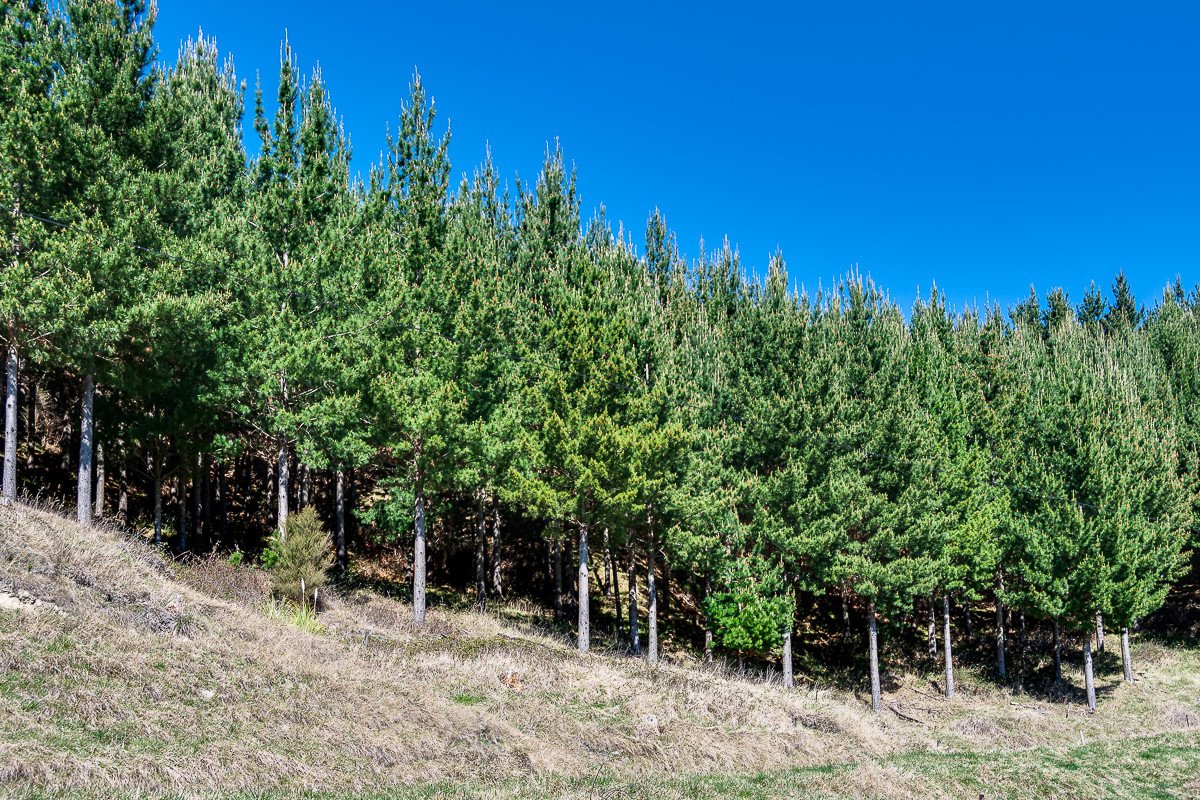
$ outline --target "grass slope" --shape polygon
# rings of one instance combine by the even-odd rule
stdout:
[[[511,607],[489,615],[433,611],[423,631],[412,630],[409,607],[365,592],[334,600],[321,617],[324,633],[311,633],[263,612],[251,572],[228,600],[191,590],[155,551],[110,531],[83,529],[49,512],[0,508],[0,793],[18,797],[112,796],[577,798],[624,797],[1200,797],[1200,656],[1139,640],[1134,653],[1142,678],[1132,687],[1103,676],[1101,712],[1089,716],[1049,698],[1016,695],[964,670],[955,702],[939,699],[923,675],[894,675],[883,715],[873,715],[855,690],[783,691],[775,684],[740,680],[722,668],[683,663],[656,667],[601,652],[579,657],[567,639],[548,633],[533,610]]]

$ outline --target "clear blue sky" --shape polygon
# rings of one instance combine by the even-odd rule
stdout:
[[[534,177],[548,141],[558,137],[578,171],[585,210],[602,203],[642,241],[646,217],[656,205],[664,212],[686,256],[695,257],[701,236],[711,250],[727,236],[740,249],[745,267],[761,273],[775,247],[782,248],[792,280],[814,288],[859,265],[906,307],[935,281],[957,305],[990,297],[1006,306],[1026,296],[1032,283],[1041,295],[1061,285],[1077,303],[1092,280],[1107,289],[1118,269],[1125,269],[1141,302],[1150,302],[1177,273],[1190,289],[1200,278],[1200,4],[1184,2],[835,3],[735,4],[251,2],[161,0],[157,35],[163,59],[174,60],[178,42],[203,27],[248,82],[248,112],[257,71],[269,98],[275,91],[281,40],[286,30],[304,73],[318,63],[354,146],[356,171],[378,159],[387,124],[393,127],[415,66],[451,128],[454,174],[472,171],[490,145],[501,174]],[[258,151],[248,113],[246,146]]]

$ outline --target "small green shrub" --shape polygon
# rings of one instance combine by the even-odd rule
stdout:
[[[287,600],[270,600],[265,604],[264,611],[269,619],[286,622],[303,631],[317,635],[325,633],[325,626],[318,618],[314,609],[304,604],[297,604]]]
[[[333,566],[335,559],[330,547],[330,537],[323,527],[313,507],[309,506],[299,512],[288,517],[286,527],[286,537],[281,541],[276,541],[271,548],[274,556],[268,563],[276,596],[304,605],[311,603],[313,591],[326,584],[328,570]]]

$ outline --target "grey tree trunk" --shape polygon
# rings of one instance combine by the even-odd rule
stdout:
[[[278,463],[277,474],[277,531],[280,541],[284,541],[286,537],[286,527],[289,510],[289,472],[290,468],[286,437],[280,433],[277,438],[277,459]]]
[[[1054,655],[1055,681],[1056,685],[1061,685],[1062,681],[1061,640],[1060,622],[1056,617],[1053,624],[1053,643]]]
[[[648,634],[646,655],[648,663],[655,665],[658,661],[657,596],[655,576],[656,561],[655,557],[656,537],[651,523],[649,538],[649,545],[647,549],[647,622]]]
[[[302,509],[311,503],[311,470],[307,463],[301,462],[299,469],[300,476],[299,498],[298,507]]]
[[[876,712],[880,712],[882,708],[881,688],[879,671],[877,627],[876,622],[875,605],[873,600],[868,602],[867,614],[868,620],[868,637],[872,709]]]
[[[713,628],[712,621],[708,611],[709,603],[711,600],[711,579],[706,574],[705,581],[705,654],[704,659],[705,663],[712,663],[713,653]]]
[[[1105,648],[1104,641],[1104,633],[1103,618],[1101,613],[1097,611],[1096,618],[1096,638],[1097,646],[1096,648],[1098,652],[1104,652]]]
[[[1003,597],[1004,586],[1002,577],[997,574],[998,588],[996,599],[996,609],[997,631],[996,635],[997,663],[998,674],[1000,678],[1005,678],[1007,673],[1006,669],[1005,648],[1005,621]]]
[[[971,611],[969,604],[969,600],[964,599],[963,606],[967,640],[970,642],[974,641],[973,621]]]
[[[782,638],[782,661],[783,687],[786,689],[792,689],[794,684],[793,671],[792,630],[791,625],[784,632]]]
[[[477,516],[475,528],[475,567],[476,589],[476,606],[479,611],[483,611],[486,607],[486,535],[487,519],[484,492],[481,488],[476,494],[476,504]]]
[[[852,634],[849,606],[849,589],[847,585],[843,584],[841,591],[841,606],[842,618],[844,626],[844,638],[847,642]]]
[[[611,552],[609,530],[606,526],[603,533],[603,565],[604,573],[603,582],[604,596],[609,599],[613,598],[614,573]]]
[[[104,511],[106,474],[104,453],[104,449],[102,443],[97,443],[95,450],[96,478],[95,484],[94,515],[97,519],[102,519]]]
[[[638,618],[637,593],[637,574],[631,534],[630,543],[627,547],[628,562],[627,567],[629,602],[629,625],[630,647],[633,655],[638,656],[642,655]]]
[[[930,661],[936,661],[937,657],[937,644],[936,625],[935,602],[933,596],[930,596],[928,606],[928,622],[927,639]]]
[[[588,652],[590,645],[590,601],[588,587],[589,576],[588,565],[588,521],[580,519],[579,524],[579,541],[577,587],[577,606],[578,612],[577,623],[578,637],[577,644],[579,652],[584,653]]]
[[[502,568],[503,562],[502,553],[501,523],[498,492],[493,491],[492,496],[492,554],[492,586],[493,592],[498,598],[503,596],[502,577]]]
[[[418,475],[414,489],[414,511],[415,519],[414,530],[413,595],[414,623],[418,625],[424,625],[426,613],[426,545],[425,504],[423,476]]]
[[[161,545],[163,540],[162,532],[163,528],[162,487],[162,471],[161,458],[155,453],[153,466],[154,482],[154,540],[156,545]]]
[[[184,479],[181,474],[175,478],[177,514],[177,527],[179,538],[178,552],[186,552],[187,544],[186,503],[187,487]]]
[[[563,604],[563,571],[562,534],[561,530],[553,542],[554,558],[554,617],[556,621],[561,621],[564,615]]]
[[[16,501],[17,421],[19,386],[19,362],[15,337],[15,326],[10,323],[10,342],[8,350],[6,390],[3,477],[0,483],[0,497],[6,506]]]
[[[91,495],[93,442],[94,438],[94,371],[90,368],[84,379],[82,405],[81,438],[77,486],[77,519],[81,524],[90,525],[92,517],[92,499]]]
[[[1092,631],[1085,631],[1084,640],[1084,662],[1085,684],[1088,708],[1092,711],[1096,711],[1096,697],[1094,681],[1093,663],[1091,641]]]
[[[336,473],[335,508],[335,547],[338,572],[344,574],[347,567],[347,560],[345,526],[345,472],[339,469]]]
[[[945,694],[948,699],[953,699],[955,695],[953,659],[951,636],[950,594],[946,592],[943,596],[943,627],[945,674]]]
[[[1134,677],[1132,667],[1129,637],[1130,635],[1128,627],[1121,627],[1121,646],[1124,676],[1124,680],[1130,684],[1134,684]]]
[[[223,461],[219,466],[218,479],[218,485],[220,497],[220,514],[221,534],[222,540],[226,540],[228,535],[228,502],[225,465]]]
[[[117,441],[118,472],[119,488],[117,511],[117,519],[124,524],[128,519],[128,489],[127,456],[124,439],[120,437]]]

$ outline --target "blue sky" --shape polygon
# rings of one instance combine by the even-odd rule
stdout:
[[[304,73],[318,64],[354,145],[356,171],[378,159],[388,123],[393,127],[415,66],[451,128],[454,173],[470,172],[490,145],[501,174],[533,178],[549,141],[557,138],[577,168],[585,210],[602,204],[641,241],[648,212],[660,207],[689,258],[729,237],[749,270],[762,272],[776,246],[783,251],[791,280],[812,288],[859,265],[906,307],[935,282],[957,306],[989,297],[1007,307],[1036,286],[1040,296],[1061,285],[1077,303],[1092,280],[1107,289],[1119,268],[1129,276],[1140,301],[1150,301],[1178,274],[1190,289],[1200,275],[1200,4],[1151,2],[674,4],[269,2],[160,0],[157,34],[162,58],[173,60],[179,41],[201,28],[229,53],[252,92],[257,71],[267,97],[273,96],[285,29]],[[247,147],[258,150],[247,118]]]

